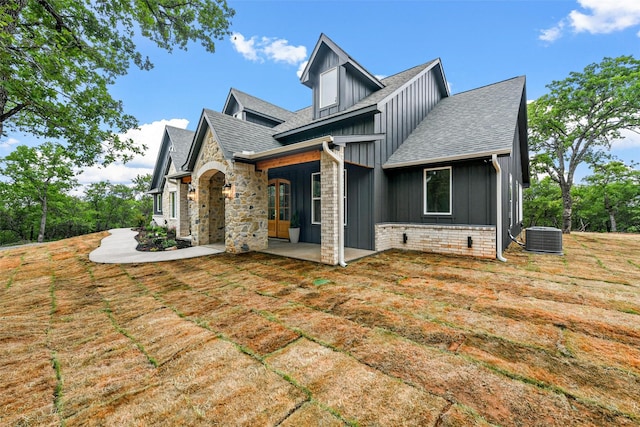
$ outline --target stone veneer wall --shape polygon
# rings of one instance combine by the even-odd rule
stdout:
[[[178,218],[172,218],[171,215],[170,192],[176,192],[176,200],[178,200],[178,188],[174,180],[170,180],[166,179],[162,195],[162,218],[161,222],[157,224],[161,226],[166,226],[169,228],[178,228]],[[169,169],[169,174],[174,173],[176,171],[175,167],[172,163]]]
[[[210,130],[208,130],[195,166],[192,185],[196,187],[197,201],[193,203],[198,207],[191,210],[192,241],[194,245],[207,244],[209,239],[224,240],[227,252],[235,253],[265,249],[268,243],[267,200],[267,173],[254,170],[256,166],[227,160]],[[234,185],[235,193],[233,199],[226,199],[221,196],[221,187],[226,183]],[[216,203],[224,201],[224,208],[222,203]]]
[[[190,212],[192,244],[197,245],[208,244],[211,236],[210,231],[210,206],[213,195],[211,189],[212,184],[211,180],[217,172],[222,172],[222,177],[217,191],[221,196],[221,188],[223,184],[224,175],[229,167],[229,163],[225,158],[223,153],[219,145],[214,138],[211,130],[207,130],[198,158],[194,166],[194,172],[192,175],[192,184],[196,191],[196,201],[190,201]],[[213,163],[217,164],[217,169],[213,169],[209,170],[207,164]],[[218,208],[218,212],[223,211],[223,208]],[[223,242],[223,237],[218,240]]]
[[[375,236],[376,252],[394,248],[446,254],[466,255],[484,258],[496,258],[496,228],[492,226],[446,225],[411,224],[397,223],[380,223],[375,225]],[[470,235],[472,239],[472,248],[467,247],[467,240]],[[403,243],[403,233],[407,233],[407,242]]]
[[[226,173],[226,182],[233,184],[235,193],[233,199],[226,199],[225,212],[226,233],[225,238],[226,252],[237,253],[266,249],[268,245],[268,219],[267,215],[268,205],[267,195],[268,175],[266,171],[255,171],[255,165],[234,162],[232,168]]]
[[[185,237],[190,235],[190,229],[189,206],[189,202],[187,197],[188,193],[188,183],[180,183],[178,193],[178,201],[179,221],[177,229],[177,236],[181,237]]]
[[[320,161],[321,183],[321,262],[332,265],[338,264],[339,260],[338,248],[339,244],[338,228],[340,223],[338,208],[338,166],[326,152],[322,151]]]

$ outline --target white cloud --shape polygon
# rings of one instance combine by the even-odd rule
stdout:
[[[131,138],[137,146],[146,145],[147,148],[142,155],[136,155],[132,160],[125,164],[119,162],[115,162],[105,167],[99,166],[93,166],[82,170],[78,177],[78,181],[82,184],[88,184],[107,180],[113,183],[129,184],[137,175],[152,173],[160,147],[165,126],[168,125],[180,128],[185,128],[188,124],[188,120],[184,119],[172,119],[168,120],[162,120],[142,125],[137,129],[132,129],[121,135],[124,138]]]
[[[636,0],[578,0],[578,4],[585,10],[572,10],[567,17],[562,20],[554,27],[541,31],[539,39],[548,42],[552,42],[561,37],[566,26],[571,27],[574,32],[578,33],[583,32],[587,32],[591,34],[606,34],[622,30],[640,25],[640,1]],[[638,35],[640,38],[640,31]]]
[[[284,62],[292,65],[296,65],[305,60],[307,53],[306,46],[293,46],[289,45],[287,40],[283,39],[270,39],[263,36],[261,45],[264,52],[268,58],[276,62]]]
[[[640,134],[636,132],[629,130],[622,130],[621,133],[621,139],[612,142],[612,149],[636,149],[640,148]]]
[[[539,39],[543,41],[551,43],[558,39],[562,36],[562,32],[565,25],[563,20],[554,27],[544,30],[542,30]]]
[[[248,40],[240,33],[233,33],[231,37],[231,41],[233,46],[236,51],[243,55],[244,58],[250,60],[255,61],[259,61],[258,53],[255,46],[256,38],[254,37]]]
[[[288,40],[285,39],[253,36],[248,39],[240,33],[236,32],[231,35],[231,42],[235,50],[242,55],[245,59],[262,63],[266,61],[281,62],[291,65],[299,65],[298,73],[301,73],[304,68],[303,64],[307,56],[307,50],[305,46],[296,46],[290,45]]]
[[[304,61],[302,62],[301,62],[298,69],[296,73],[299,79],[300,77],[301,79],[302,74],[304,71],[308,63],[308,61]]]
[[[11,146],[19,144],[20,141],[12,137],[9,137],[7,140],[0,143],[0,148],[7,149],[7,148],[11,148]]]

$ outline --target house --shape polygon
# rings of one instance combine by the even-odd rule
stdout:
[[[322,263],[344,265],[344,247],[378,250],[396,248],[502,259],[502,251],[510,244],[509,235],[518,236],[522,227],[522,190],[530,183],[527,132],[525,77],[518,77],[451,96],[440,59],[436,59],[386,78],[378,78],[322,33],[299,80],[310,89],[311,105],[295,113],[231,88],[221,113],[204,109],[194,133],[167,127],[154,172],[151,192],[156,199],[154,220],[176,226],[178,235],[191,238],[194,245],[224,242],[227,251],[234,253],[267,249],[270,238],[287,239],[292,213],[298,212],[301,224],[300,241],[320,244]]]

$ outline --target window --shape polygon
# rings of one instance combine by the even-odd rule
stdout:
[[[312,173],[312,187],[311,192],[312,204],[311,208],[312,212],[312,224],[321,224],[321,189],[320,172],[316,173]]]
[[[424,169],[424,214],[429,215],[436,215],[438,214],[451,215],[451,190],[452,186],[451,167],[442,168]]]
[[[162,194],[160,193],[156,193],[158,194],[154,194],[154,209],[155,213],[160,214],[162,213]]]
[[[522,223],[523,219],[523,187],[521,183],[517,182],[518,198],[518,208],[517,221],[518,223]]]
[[[312,212],[311,219],[312,224],[321,224],[321,176],[319,172],[315,173],[312,173],[311,180],[312,187],[311,190],[311,208]],[[347,175],[345,169],[344,174],[344,183],[343,200],[344,212],[343,225],[347,226]]]
[[[512,227],[514,223],[514,213],[513,215],[514,210],[513,189],[513,177],[511,173],[509,175],[509,186],[508,190],[509,204],[509,226]]]
[[[320,75],[319,94],[319,108],[324,108],[333,105],[337,103],[338,89],[338,77],[337,68],[333,68],[325,72]]]
[[[176,218],[177,216],[177,206],[176,193],[177,192],[173,191],[169,193],[170,205],[170,217],[172,218]]]

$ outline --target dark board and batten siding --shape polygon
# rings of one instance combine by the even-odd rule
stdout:
[[[490,160],[478,160],[467,162],[459,162],[452,164],[452,215],[424,215],[424,167],[417,167],[388,171],[389,185],[389,222],[433,224],[480,225],[495,225],[495,171]]]
[[[387,181],[387,176],[381,167],[444,96],[445,90],[441,86],[435,71],[431,69],[419,77],[380,108],[380,113],[375,115],[375,133],[386,133],[386,138],[376,143],[376,165],[375,176],[376,200],[383,200],[390,190]],[[392,206],[388,203],[375,203],[374,223],[392,221],[390,211]]]
[[[372,170],[347,164],[345,168],[347,172],[347,224],[345,228],[345,246],[350,247],[371,250],[375,248],[374,227],[370,213],[372,209],[372,197],[373,187]],[[292,208],[300,213],[301,229],[300,241],[321,244],[321,226],[317,224],[311,224],[311,173],[320,172],[320,162],[310,162],[303,164],[279,168],[269,169],[269,179],[282,178],[291,181]]]

